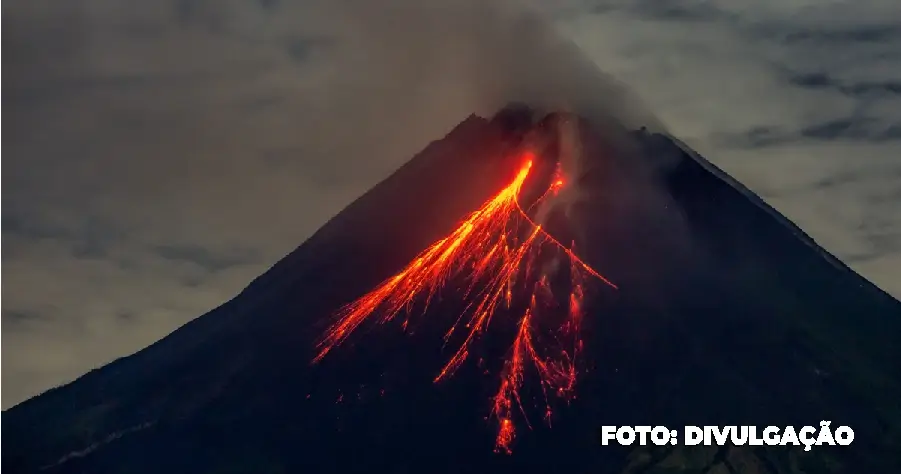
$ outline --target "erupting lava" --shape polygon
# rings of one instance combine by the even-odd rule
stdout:
[[[519,316],[516,334],[504,365],[500,386],[493,400],[492,414],[498,421],[496,450],[508,453],[515,434],[513,418],[517,406],[528,424],[519,394],[530,366],[536,374],[545,399],[546,419],[550,422],[549,394],[569,399],[573,393],[576,376],[576,361],[582,344],[578,334],[582,316],[581,310],[585,277],[594,277],[615,288],[613,284],[579,258],[570,247],[563,245],[532,219],[519,203],[520,192],[533,166],[534,154],[526,153],[524,164],[512,182],[459,225],[450,235],[438,241],[421,253],[403,270],[339,311],[337,322],[329,328],[319,345],[314,362],[318,362],[373,314],[380,313],[379,323],[391,322],[402,310],[406,313],[405,329],[414,305],[421,302],[424,312],[435,295],[453,277],[464,275],[469,280],[463,296],[468,303],[465,310],[445,334],[446,343],[463,326],[467,331],[462,343],[434,380],[438,382],[452,375],[470,355],[474,341],[484,334],[499,306]],[[552,272],[544,268],[550,252],[569,261],[568,298],[555,298],[552,289]],[[549,187],[533,206],[558,193],[564,184],[558,170]],[[541,338],[543,332],[535,322],[540,318],[543,327],[552,326],[549,337]],[[529,302],[524,308],[516,308],[518,301]]]

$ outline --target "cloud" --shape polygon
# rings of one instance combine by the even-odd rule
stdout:
[[[137,3],[118,0],[21,0],[5,5],[8,47],[4,100],[9,114],[3,218],[4,258],[3,407],[144,346],[227,299],[356,197],[473,111],[487,113],[510,98],[524,98],[580,106],[588,98],[609,100],[623,121],[646,122],[654,118],[629,94],[597,94],[619,87],[590,68],[543,26],[518,10],[480,1],[415,2],[411,0],[187,0]],[[853,2],[684,0],[671,2],[567,0],[536,5],[604,71],[629,84],[668,128],[757,192],[861,273],[901,297],[900,223],[892,203],[897,202],[901,120],[901,56],[891,0],[861,0]]]
[[[594,14],[570,16],[560,23],[597,62],[632,86],[672,131],[758,193],[858,271],[894,295],[901,296],[901,274],[891,268],[901,261],[901,220],[896,209],[901,187],[901,163],[896,158],[901,150],[901,98],[898,87],[901,83],[901,29],[891,20],[897,7],[893,2],[875,0],[860,2],[767,2],[677,1],[659,9],[651,2],[594,2]]]
[[[243,249],[237,249],[226,254],[217,254],[205,248],[195,245],[186,245],[182,246],[172,245],[157,245],[151,249],[155,255],[163,259],[176,262],[185,262],[195,265],[210,273],[217,273],[236,266],[259,263],[253,250]]]

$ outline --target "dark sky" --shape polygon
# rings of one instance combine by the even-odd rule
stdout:
[[[546,31],[513,21],[510,9],[494,10],[475,0],[162,0],[154,2],[115,0],[12,0],[4,3],[4,98],[7,159],[3,177],[2,404],[4,408],[143,347],[227,299],[306,238],[328,218],[471,112],[489,112],[507,99],[524,97],[576,102],[586,97],[586,78],[571,60],[546,49]],[[754,190],[863,275],[901,298],[901,26],[898,0],[757,0],[605,1],[545,0],[537,6],[564,36],[576,42],[596,65],[629,85],[667,128]]]

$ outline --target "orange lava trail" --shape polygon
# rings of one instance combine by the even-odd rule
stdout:
[[[381,313],[380,323],[390,322],[402,311],[406,312],[405,328],[416,302],[422,297],[423,313],[435,295],[452,278],[465,273],[470,283],[463,294],[470,304],[445,334],[446,343],[462,324],[468,330],[463,342],[433,380],[438,382],[452,375],[467,359],[474,343],[487,329],[499,306],[511,309],[514,291],[518,297],[524,289],[531,287],[531,294],[525,293],[530,303],[518,320],[516,334],[504,366],[499,389],[493,401],[492,415],[499,421],[496,451],[509,453],[515,434],[513,408],[517,406],[528,423],[519,394],[529,367],[536,373],[545,398],[546,420],[550,423],[549,393],[567,399],[572,397],[576,379],[576,360],[582,345],[578,333],[582,317],[583,281],[587,274],[615,288],[613,284],[577,256],[571,247],[565,246],[545,231],[519,206],[518,197],[532,167],[533,155],[527,154],[524,165],[510,184],[468,217],[447,237],[438,241],[421,253],[406,267],[371,291],[339,310],[336,323],[329,328],[320,342],[314,362],[319,361],[348,338],[351,333],[376,312]],[[565,300],[567,308],[556,308],[546,274],[535,279],[533,262],[546,243],[567,256],[570,263],[570,296]],[[534,320],[546,311],[567,312],[564,321],[554,332],[553,344],[537,344]],[[564,183],[558,175],[537,202],[557,193]],[[520,223],[527,223],[531,229],[523,238],[519,236]]]

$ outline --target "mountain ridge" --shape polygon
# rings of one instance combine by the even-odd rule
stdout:
[[[819,253],[834,266],[842,270],[849,271],[858,276],[863,282],[890,299],[898,301],[894,296],[858,273],[836,256],[819,244],[816,240],[774,207],[768,203],[761,196],[745,186],[726,172],[689,147],[686,143],[670,135],[666,136],[685,153],[706,169],[746,197],[753,203],[772,216],[789,229],[797,236]]]
[[[873,299],[872,288],[847,288],[849,267],[823,267],[796,243],[818,250],[780,221],[792,240],[770,224],[774,215],[734,184],[738,182],[671,137],[660,135],[638,138],[649,155],[668,143],[683,153],[664,178],[673,202],[703,252],[671,256],[681,246],[656,246],[657,237],[641,216],[629,224],[586,217],[599,269],[621,275],[622,290],[595,304],[586,337],[593,351],[580,396],[551,430],[537,429],[524,436],[511,459],[490,455],[490,428],[478,416],[486,380],[476,365],[462,367],[460,380],[437,386],[416,379],[439,354],[419,339],[379,328],[314,368],[308,362],[330,312],[388,276],[501,188],[515,168],[514,154],[531,123],[513,116],[488,119],[471,116],[355,201],[229,301],[186,324],[153,345],[4,411],[18,465],[7,464],[16,472],[30,472],[65,459],[49,472],[113,472],[142,458],[145,469],[206,470],[273,455],[285,471],[304,463],[289,456],[299,449],[291,443],[309,443],[308,461],[326,471],[328,465],[352,472],[352,465],[327,456],[349,440],[378,444],[361,457],[397,469],[416,469],[417,461],[390,458],[402,452],[389,434],[431,456],[444,452],[417,433],[453,439],[447,449],[462,456],[445,469],[479,466],[510,470],[523,465],[559,466],[549,470],[564,471],[563,453],[570,453],[576,471],[595,466],[602,472],[701,472],[674,458],[698,456],[686,449],[600,449],[596,429],[612,420],[635,423],[653,413],[665,420],[716,419],[733,424],[769,413],[801,422],[815,408],[859,420],[863,452],[876,453],[875,462],[855,454],[859,466],[900,466],[901,462],[883,451],[897,445],[901,420],[892,402],[901,385],[890,369],[901,368],[897,327],[901,304],[892,297]],[[745,462],[763,466],[753,472],[802,472],[790,467],[799,454],[751,453],[723,448],[708,456],[701,470]],[[365,381],[381,383],[388,396],[360,388],[358,409],[344,401],[348,388]],[[744,210],[741,199],[768,215],[767,220]],[[440,320],[455,310],[449,302],[432,315]],[[857,327],[847,326],[848,312],[862,311]],[[173,449],[172,459],[154,459],[150,452]],[[477,409],[456,412],[442,408],[448,402]],[[260,436],[250,438],[222,429],[234,427]],[[618,177],[592,175],[585,179],[606,183]],[[821,472],[850,472],[848,463]],[[681,402],[653,395],[654,386]],[[290,419],[290,426],[282,426],[267,417]],[[750,221],[761,236],[747,234]],[[83,456],[64,457],[96,446]],[[732,393],[730,383],[749,393]],[[715,405],[725,397],[735,406]],[[620,413],[605,411],[604,406],[620,407]],[[217,458],[213,446],[227,446]],[[202,452],[187,460],[193,446]]]

